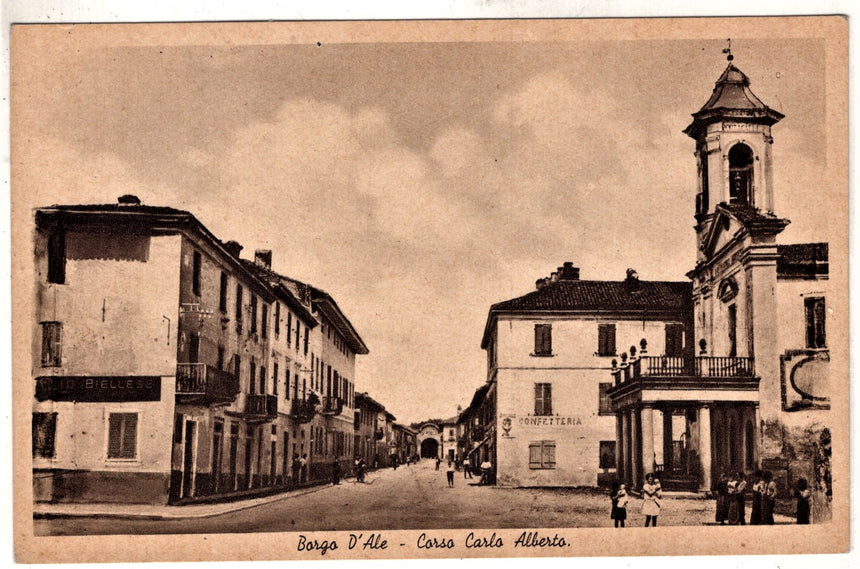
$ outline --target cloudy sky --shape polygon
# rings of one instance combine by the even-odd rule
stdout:
[[[13,174],[20,176],[12,211],[56,203],[113,203],[119,194],[134,193],[146,203],[190,210],[222,240],[237,239],[250,257],[255,249],[273,249],[275,270],[324,288],[336,298],[371,350],[359,358],[356,387],[384,403],[403,422],[453,415],[487,377],[480,341],[490,304],[531,292],[535,281],[569,260],[581,268],[582,279],[621,280],[627,267],[635,267],[642,279],[681,280],[694,263],[695,143],[681,132],[705,101],[726,64],[723,39],[678,40],[464,41],[425,43],[252,42],[212,32],[212,46],[176,42],[90,47],[52,33],[50,41],[38,42],[13,67],[13,112],[19,121],[13,129]],[[735,37],[732,44],[736,65],[750,77],[755,94],[787,117],[774,128],[776,211],[792,220],[782,242],[828,239],[826,208],[810,207],[810,192],[821,190],[825,158],[824,43],[818,39],[763,40]]]

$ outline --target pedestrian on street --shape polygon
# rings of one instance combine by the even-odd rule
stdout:
[[[441,462],[441,458],[437,456],[436,458],[435,467],[438,472]]]
[[[763,474],[764,489],[762,497],[762,525],[774,525],[774,514],[775,500],[777,492],[777,487],[771,471],[767,470]]]
[[[627,506],[629,502],[629,497],[626,492],[626,484],[620,483],[611,498],[612,502],[611,519],[614,519],[614,525],[616,528],[625,526],[627,515]]]
[[[302,455],[299,461],[300,467],[300,480],[302,483],[307,482],[307,477],[308,475],[306,467],[307,465],[307,455],[306,453]]]
[[[481,477],[480,485],[490,485],[490,480],[492,465],[488,459],[484,461],[480,464],[482,479]]]
[[[446,472],[448,484],[449,487],[454,488],[454,480],[455,466],[453,462],[449,460]]]
[[[467,455],[464,459],[463,464],[464,479],[469,477],[469,479],[473,478],[471,471],[471,463],[470,459]]]
[[[729,501],[728,490],[728,478],[725,472],[722,472],[715,488],[716,498],[716,502],[715,521],[721,525],[724,525],[728,518]]]
[[[745,525],[745,495],[747,484],[744,473],[739,471],[735,476],[734,495],[734,503],[730,504],[729,513],[729,523],[735,525]]]
[[[657,517],[660,513],[662,496],[661,487],[655,483],[655,479],[652,473],[646,474],[646,481],[642,489],[643,502],[642,509],[642,513],[646,516],[645,523],[645,527],[657,527]]]
[[[294,453],[292,464],[292,481],[294,486],[299,484],[300,472],[301,465],[300,460],[298,453]]]
[[[811,493],[808,487],[808,481],[804,478],[800,478],[797,483],[797,487],[795,491],[796,505],[796,524],[810,524],[811,500]]]
[[[335,460],[332,466],[332,485],[339,485],[341,476],[341,469],[339,461]]]
[[[754,481],[752,487],[752,502],[750,518],[750,525],[760,525],[762,518],[762,497],[764,490],[764,485],[761,470],[756,470],[754,476]]]
[[[355,462],[356,476],[356,482],[365,482],[365,463],[362,457],[357,457]]]

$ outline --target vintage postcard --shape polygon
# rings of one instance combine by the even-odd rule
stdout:
[[[848,20],[838,17],[789,18],[211,23],[194,24],[17,25],[12,30],[11,102],[15,509],[16,555],[24,562],[167,561],[829,553],[848,549]]]

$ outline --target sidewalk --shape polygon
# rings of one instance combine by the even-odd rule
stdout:
[[[81,517],[110,518],[129,518],[159,520],[204,518],[243,510],[261,505],[288,499],[320,491],[331,486],[331,484],[320,484],[261,497],[201,504],[175,505],[128,504],[112,503],[35,503],[33,513],[34,519],[70,518]]]

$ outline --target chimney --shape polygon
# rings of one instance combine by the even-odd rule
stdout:
[[[565,262],[563,267],[559,269],[560,275],[559,279],[561,280],[568,281],[579,280],[579,267],[574,267],[572,262]]]
[[[243,248],[243,246],[236,241],[231,240],[224,243],[224,246],[231,255],[238,259]]]
[[[117,201],[120,206],[141,206],[141,201],[137,196],[130,194],[126,194],[119,197]]]
[[[255,263],[267,269],[271,269],[272,257],[272,250],[255,250]]]
[[[540,290],[546,286],[546,279],[542,278],[536,280],[535,284],[536,290]]]
[[[640,284],[638,274],[635,269],[629,268],[626,271],[626,278],[624,282],[627,287],[633,291],[637,291],[640,287]]]

